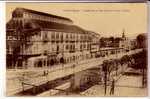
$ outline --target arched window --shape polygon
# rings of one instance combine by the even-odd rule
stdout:
[[[51,59],[50,61],[50,65],[54,65],[54,59]]]

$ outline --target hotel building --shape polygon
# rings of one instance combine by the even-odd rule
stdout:
[[[16,8],[12,13],[12,17],[7,23],[6,27],[7,27],[6,32],[6,36],[7,58],[7,68],[20,68],[41,67],[47,67],[62,63],[63,64],[69,63],[73,63],[79,61],[88,59],[92,57],[94,57],[91,53],[93,49],[93,47],[91,51],[91,46],[92,44],[96,44],[98,46],[94,49],[99,49],[99,44],[98,44],[100,36],[97,33],[89,31],[83,29],[78,26],[74,25],[72,20],[68,18],[54,15],[23,8]]]

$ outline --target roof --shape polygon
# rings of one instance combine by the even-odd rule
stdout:
[[[6,25],[7,29],[8,32],[12,32],[9,30],[16,31],[20,31],[18,30],[22,31],[20,32],[25,31],[24,33],[26,33],[26,31],[31,31],[30,34],[31,35],[34,34],[34,32],[31,34],[32,31],[47,30],[53,30],[57,31],[70,32],[75,33],[92,34],[90,33],[92,32],[88,32],[80,27],[72,24],[71,25],[67,24],[59,23],[48,21],[41,20],[35,19],[24,19],[24,21],[18,20],[12,18]],[[17,13],[22,14],[25,10],[25,12],[29,12],[34,13],[39,15],[43,15],[51,17],[59,18],[60,19],[64,19],[72,22],[72,20],[68,18],[58,16],[46,13],[41,12],[28,9],[22,8],[16,8],[13,13],[17,12],[15,13],[19,14]],[[91,33],[93,34],[97,35],[95,33]],[[22,35],[21,33],[20,35]]]
[[[20,25],[23,23],[16,22],[16,20],[11,19],[7,24],[7,30],[16,29],[21,29],[22,31],[25,30],[36,30],[34,29],[39,30],[39,29],[42,30],[49,30],[62,31],[66,32],[81,33],[87,33],[85,30],[75,25],[69,25],[52,22],[39,20],[34,19],[26,20],[26,23],[25,21],[24,26]]]
[[[49,14],[50,13],[41,12],[29,9],[23,8],[19,8],[21,7],[17,8],[13,11],[16,12],[20,12],[20,13],[24,12],[28,12],[40,15],[42,15],[55,18],[67,20],[71,22],[72,22],[72,20],[68,18],[55,15]]]
[[[100,38],[100,34],[92,31],[87,31],[87,33],[88,33],[95,37]]]

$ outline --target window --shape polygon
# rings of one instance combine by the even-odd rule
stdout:
[[[87,42],[88,37],[87,39],[87,35],[85,35],[85,39]]]
[[[46,31],[44,32],[43,33],[43,41],[48,41],[48,32]],[[35,38],[33,35],[33,40]]]
[[[75,34],[73,34],[73,38],[75,41]]]
[[[59,33],[56,34],[56,39],[59,39]]]
[[[86,48],[86,44],[84,44],[84,48]]]
[[[58,44],[57,46],[57,54],[59,53],[59,49],[60,51]]]
[[[66,34],[66,39],[68,39],[68,34]]]
[[[51,38],[54,39],[55,39],[55,32],[52,32],[51,34]]]
[[[88,50],[90,50],[90,44],[88,44]]]
[[[72,39],[72,34],[70,34],[70,38]]]
[[[66,45],[66,49],[68,49],[68,45]]]
[[[80,36],[81,40],[83,39],[82,35]]]
[[[72,50],[72,45],[70,45],[70,50]]]
[[[60,37],[62,42],[63,40],[63,33],[62,32]]]
[[[76,39],[78,42],[78,35],[76,35]]]
[[[82,50],[82,45],[80,45],[80,50]]]
[[[75,44],[73,47],[73,50],[75,50]]]
[[[81,34],[80,39],[80,41],[83,41],[83,38]]]

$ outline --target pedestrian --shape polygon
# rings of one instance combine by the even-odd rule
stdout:
[[[43,76],[47,76],[48,74],[48,70],[44,70],[43,72]]]
[[[114,95],[115,82],[115,80],[113,79],[111,84],[110,95]]]
[[[47,76],[49,72],[48,69],[46,74]]]
[[[46,76],[46,71],[44,69],[43,74],[43,76]]]

